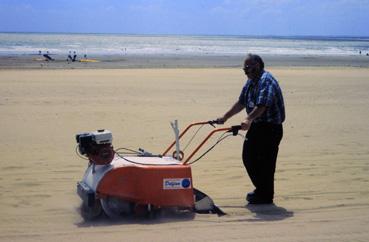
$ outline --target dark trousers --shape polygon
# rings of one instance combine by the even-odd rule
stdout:
[[[277,156],[279,148],[278,147],[283,135],[283,129],[281,124],[261,123],[253,123],[247,133],[243,148],[243,162],[249,176],[255,188],[255,192],[258,197],[268,200],[273,199],[274,193],[274,176],[276,165]]]

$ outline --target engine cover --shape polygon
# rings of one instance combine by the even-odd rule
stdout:
[[[80,153],[88,157],[91,163],[98,165],[102,165],[109,164],[113,160],[114,156],[114,151],[112,145],[112,133],[108,130],[98,130],[98,131],[86,133],[81,133],[76,135],[76,140],[78,144],[78,148]]]

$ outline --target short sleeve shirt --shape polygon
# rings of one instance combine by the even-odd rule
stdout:
[[[254,120],[255,123],[264,122],[277,124],[281,124],[285,119],[285,110],[283,97],[281,89],[276,79],[267,71],[263,71],[262,75],[258,81],[254,81],[249,79],[244,86],[239,97],[239,103],[244,106],[245,106],[247,114],[251,113],[252,110],[257,106],[266,106],[267,108],[265,112],[259,117]]]

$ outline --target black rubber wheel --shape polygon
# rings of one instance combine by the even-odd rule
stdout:
[[[101,206],[104,212],[109,218],[114,219],[118,219],[122,217],[123,216],[128,216],[133,214],[134,210],[134,205],[132,202],[126,201],[123,200],[115,197],[105,197],[107,198],[102,198],[100,199],[101,203]]]
[[[83,201],[80,207],[80,213],[82,217],[85,221],[90,221],[96,219],[102,215],[102,209],[101,204],[99,200],[95,200],[95,202],[93,206],[92,207],[86,206],[88,205],[84,202]]]

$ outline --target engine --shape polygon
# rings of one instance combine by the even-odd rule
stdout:
[[[108,130],[98,130],[94,132],[82,133],[76,135],[76,139],[78,146],[79,153],[83,155],[87,156],[91,163],[98,165],[104,165],[108,164],[113,160],[114,156],[114,152],[112,144],[112,133]]]

